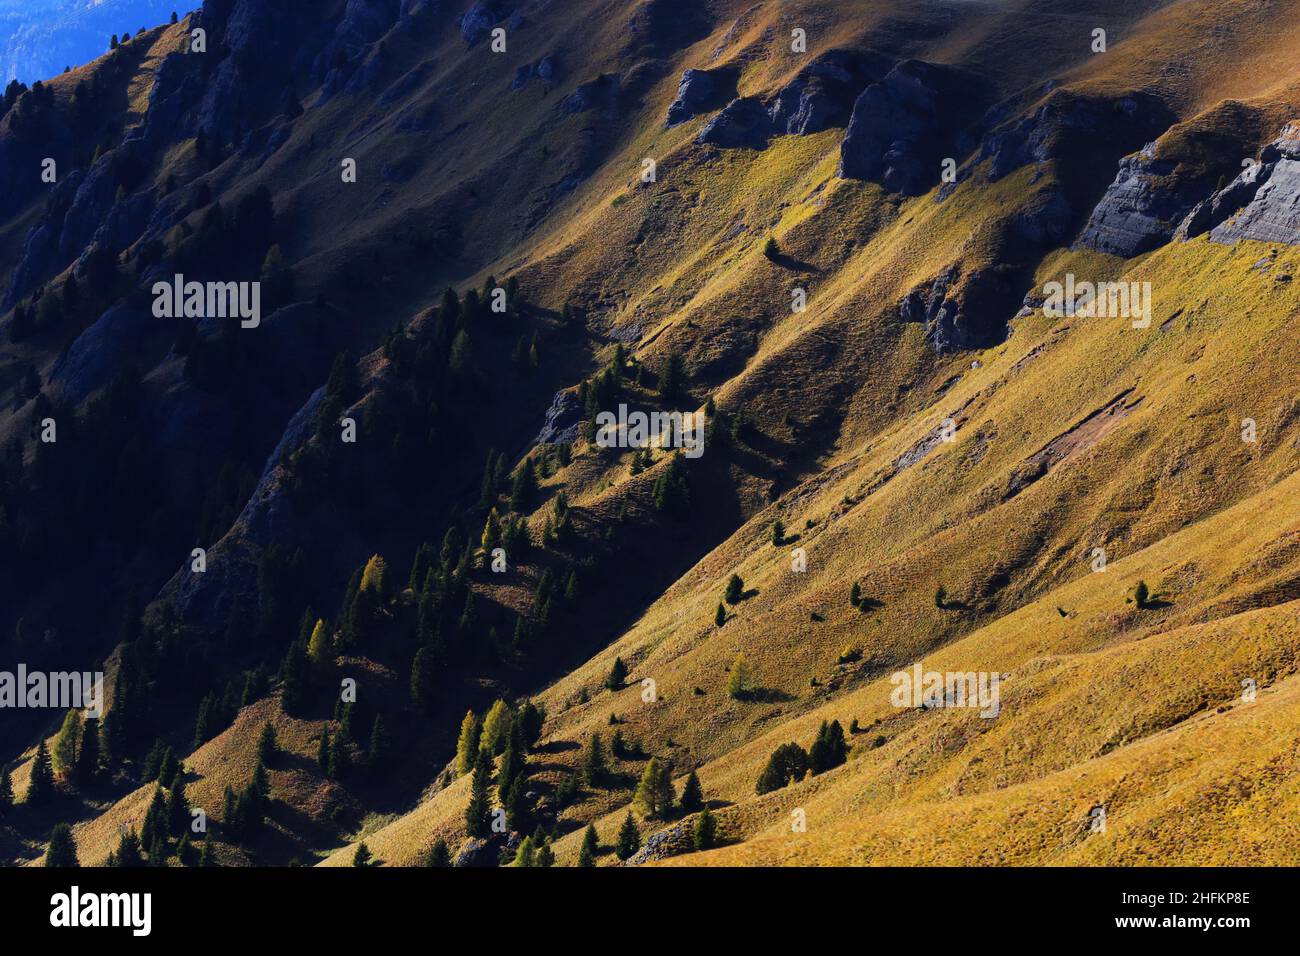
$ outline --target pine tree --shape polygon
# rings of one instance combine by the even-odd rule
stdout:
[[[728,696],[734,699],[743,699],[748,690],[749,682],[749,672],[743,654],[737,654],[729,672],[726,689]]]
[[[1135,587],[1134,602],[1139,609],[1147,609],[1150,602],[1150,592],[1148,586],[1145,581],[1140,580]]]
[[[427,713],[432,709],[435,699],[435,687],[436,671],[434,654],[428,646],[422,646],[417,651],[413,660],[409,684],[409,690],[412,702],[418,708]]]
[[[133,829],[122,834],[117,849],[110,855],[110,865],[119,868],[137,868],[145,866],[145,862],[141,852],[139,838]]]
[[[606,681],[606,687],[612,691],[616,691],[623,688],[629,670],[620,657],[616,657]]]
[[[555,862],[555,856],[549,840],[542,836],[541,841],[536,853],[535,862],[535,866],[542,868],[549,868],[554,866]]]
[[[446,840],[440,837],[433,845],[427,857],[426,866],[433,868],[447,868],[451,866],[451,858],[449,848]]]
[[[540,739],[544,724],[545,716],[545,710],[531,701],[527,701],[520,710],[517,719],[525,748],[531,748]]]
[[[489,803],[489,790],[492,772],[491,759],[486,749],[482,748],[478,752],[471,782],[471,797],[466,812],[466,829],[469,836],[476,837],[486,837],[490,834]]]
[[[140,841],[142,846],[151,848],[156,837],[166,835],[168,828],[168,818],[166,802],[161,786],[155,785],[152,799],[145,816],[140,833]]]
[[[777,520],[772,523],[771,534],[772,544],[777,547],[782,546],[785,540],[785,529],[782,521]]]
[[[598,787],[602,786],[607,774],[607,767],[600,737],[598,733],[593,733],[589,739],[588,746],[583,758],[582,771],[583,782],[590,787]]]
[[[55,825],[52,831],[44,865],[48,867],[74,868],[79,867],[75,843],[70,825],[66,823],[60,823]]]
[[[256,761],[267,764],[277,751],[277,740],[274,728],[270,721],[264,723],[259,736],[256,751]]]
[[[205,836],[200,854],[198,866],[202,868],[207,868],[215,865],[215,858],[210,839]]]
[[[333,780],[340,780],[347,772],[350,765],[346,741],[346,734],[340,731],[329,742],[329,749],[326,767],[326,778]]]
[[[531,457],[524,459],[522,464],[516,472],[512,483],[510,495],[510,510],[517,514],[523,514],[529,509],[536,496],[538,488],[533,462]]]
[[[848,749],[843,730],[838,720],[828,723],[823,720],[814,743],[809,752],[809,764],[812,774],[817,775],[842,764],[847,760]]]
[[[851,588],[850,599],[851,606],[856,607],[860,605],[862,597],[862,590],[860,584],[856,582],[854,582]]]
[[[323,619],[317,619],[307,644],[306,657],[318,675],[325,675],[335,663],[335,655],[331,639]]]
[[[515,776],[509,789],[502,801],[506,814],[507,825],[512,831],[522,832],[526,830],[532,822],[527,797],[528,784],[526,775],[521,773]]]
[[[172,835],[183,836],[187,835],[187,831],[190,820],[190,810],[185,792],[184,773],[177,773],[168,796],[167,811],[168,830]]]
[[[716,819],[710,810],[705,808],[696,821],[692,833],[693,848],[698,851],[710,849],[717,846],[717,826]]]
[[[595,867],[595,857],[599,849],[598,836],[594,825],[589,824],[584,834],[578,857],[578,867]]]
[[[362,841],[357,847],[353,855],[352,866],[357,867],[365,867],[369,865],[371,858],[371,853],[366,844]]]
[[[696,812],[704,807],[702,788],[696,771],[692,770],[684,784],[679,803],[682,812],[688,814]]]
[[[319,768],[324,774],[328,770],[330,747],[330,737],[328,727],[322,729],[322,733],[319,741],[317,757]]]
[[[625,861],[631,858],[640,848],[640,836],[631,812],[628,812],[619,830],[615,850],[619,859]]]
[[[669,356],[664,370],[660,377],[659,386],[660,397],[666,402],[673,403],[682,397],[686,379],[684,364],[682,358],[679,354],[674,353]]]
[[[457,749],[457,774],[462,776],[470,772],[473,768],[479,749],[482,730],[481,724],[471,709],[466,714],[462,721]]]
[[[684,460],[680,451],[676,451],[670,456],[667,466],[655,481],[652,491],[653,502],[657,511],[680,515],[688,509],[690,502],[690,489]]]
[[[50,757],[44,741],[40,741],[32,766],[29,785],[25,798],[25,804],[32,806],[44,805],[50,799],[54,792],[54,781]]]
[[[509,736],[513,715],[509,706],[504,700],[498,699],[493,704],[484,718],[480,746],[488,751],[491,756],[497,756],[504,752]]]
[[[77,762],[77,755],[83,731],[81,712],[75,708],[69,710],[55,739],[51,754],[53,770],[59,779],[65,780],[72,776]]]
[[[512,865],[519,868],[530,868],[536,866],[535,841],[531,835],[523,839],[517,848],[515,858]]]
[[[741,600],[744,590],[744,583],[742,578],[737,574],[732,574],[727,583],[724,595],[724,599],[727,604],[736,605]]]
[[[646,766],[634,794],[633,803],[641,809],[649,817],[657,816],[665,817],[671,809],[674,793],[671,781],[669,767],[653,756]]]
[[[14,797],[10,772],[6,766],[0,769],[0,819],[4,818],[12,808],[14,804]]]
[[[723,627],[725,625],[727,618],[727,613],[724,604],[720,602],[717,607],[715,614],[715,626],[719,628]]]

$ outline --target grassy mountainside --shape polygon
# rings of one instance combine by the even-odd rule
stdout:
[[[218,3],[50,83],[54,103],[0,124],[0,162],[16,163],[74,117],[77,82],[103,89],[99,160],[59,145],[84,182],[111,166],[123,191],[12,200],[0,225],[0,252],[11,269],[4,328],[36,314],[36,329],[0,345],[0,388],[15,391],[0,434],[23,443],[5,477],[12,546],[37,547],[19,509],[71,487],[88,502],[77,530],[45,535],[39,564],[66,561],[87,522],[118,541],[94,502],[29,435],[36,411],[88,415],[96,399],[170,480],[159,502],[114,454],[84,459],[138,491],[117,506],[121,523],[150,522],[150,533],[90,560],[80,615],[60,604],[65,582],[34,576],[6,594],[14,654],[107,663],[115,707],[138,685],[160,691],[94,785],[68,785],[52,806],[16,808],[0,853],[36,863],[53,819],[71,819],[82,863],[102,863],[149,809],[146,750],[157,738],[183,761],[187,799],[214,818],[214,857],[221,864],[350,863],[360,841],[385,865],[420,865],[436,839],[480,863],[528,833],[466,839],[472,781],[454,762],[460,717],[502,699],[546,709],[526,766],[528,814],[570,865],[591,822],[607,862],[649,757],[668,762],[678,791],[694,769],[719,825],[721,847],[692,853],[692,817],[634,814],[655,847],[633,860],[687,865],[1295,863],[1298,848],[1281,833],[1295,812],[1300,579],[1298,301],[1299,242],[1250,239],[1252,211],[1288,230],[1286,125],[1297,113],[1295,3],[766,3],[627,0],[577,4],[330,4],[297,33],[254,0]],[[255,332],[106,320],[148,307],[148,281],[180,270],[283,289]],[[699,461],[597,447],[585,422],[616,405],[709,412],[710,434]],[[893,706],[891,676],[918,663],[926,670],[1000,673],[1001,712]],[[1150,283],[1150,321],[1045,312],[1042,289],[1069,274],[1081,281]],[[826,720],[855,726],[844,763],[760,796],[754,785],[778,745],[810,742]],[[248,834],[227,826],[224,792],[247,786],[268,720],[280,744],[267,763],[267,823]],[[577,783],[585,747],[616,732],[634,742],[598,786]],[[483,530],[493,508],[529,538],[497,575]],[[7,754],[20,795],[49,724],[16,728]],[[317,759],[321,734],[344,735],[353,771],[329,774]],[[683,70],[713,77],[696,115],[666,126],[672,103],[696,104]],[[227,685],[224,718],[196,736],[195,708]],[[80,305],[40,306],[72,275],[91,293]],[[290,690],[294,647],[313,648],[305,696]],[[213,34],[212,62],[179,51],[200,23]],[[384,762],[368,760],[375,717],[393,739]],[[91,282],[97,248],[118,257],[117,275]],[[681,467],[690,501],[674,509],[663,493]],[[333,706],[342,678],[358,682],[355,712]],[[418,660],[437,662],[425,697],[412,691]],[[139,384],[114,392],[95,355]],[[1272,177],[1262,190],[1241,179],[1246,158]],[[738,654],[749,675],[741,694],[726,689]],[[338,443],[342,416],[359,422],[359,444]],[[487,308],[495,288],[512,289],[504,316]],[[630,669],[620,689],[605,686],[616,657]],[[745,591],[715,618],[733,573]],[[211,570],[195,575],[186,554],[205,547]],[[273,224],[240,232],[258,213],[269,196]],[[523,469],[536,469],[538,489],[516,493]],[[506,29],[507,51],[492,52],[490,27]],[[378,553],[388,570],[357,571]]]

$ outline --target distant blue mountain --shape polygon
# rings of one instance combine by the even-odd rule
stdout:
[[[63,71],[65,67],[83,64],[107,51],[111,35],[137,31],[167,22],[173,10],[180,16],[202,5],[200,0],[0,0],[0,78],[5,82],[16,78],[28,84],[37,79],[47,79]]]

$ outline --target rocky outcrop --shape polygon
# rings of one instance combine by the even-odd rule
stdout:
[[[466,44],[472,46],[479,42],[487,36],[495,24],[505,17],[506,12],[493,2],[484,2],[480,1],[473,5],[463,16],[460,23],[460,30],[462,38]]]
[[[772,130],[770,117],[762,101],[753,97],[742,97],[734,100],[703,127],[697,137],[698,142],[729,149],[741,148],[762,149],[767,146]]]
[[[1258,162],[1247,167],[1227,186],[1196,206],[1178,228],[1178,237],[1188,239],[1208,231],[1213,242],[1228,244],[1244,239],[1300,245],[1300,122],[1293,121],[1283,128],[1279,136],[1262,151]]]
[[[1212,124],[1202,124],[1195,128],[1177,127],[1139,151],[1120,160],[1117,176],[1091,214],[1078,239],[1077,245],[1125,257],[1141,254],[1169,241],[1191,212],[1218,183],[1238,173],[1240,158],[1250,148],[1238,130],[1252,126],[1251,118],[1233,103],[1223,108]],[[1213,214],[1213,206],[1207,206],[1206,211]]]
[[[683,72],[674,101],[668,108],[665,126],[670,128],[693,118],[718,106],[734,97],[737,74],[732,69],[705,70],[700,69],[688,69]]]
[[[855,101],[866,85],[879,78],[883,70],[882,62],[877,58],[847,50],[832,50],[818,56],[779,91],[768,109],[776,134],[811,135],[828,129],[847,125],[850,121]]]
[[[545,414],[543,425],[534,441],[537,445],[553,443],[573,442],[576,438],[582,419],[582,405],[571,391],[559,391],[555,395]]]
[[[997,126],[983,138],[978,159],[988,162],[987,174],[990,181],[996,181],[1026,164],[1057,160],[1081,165],[1109,154],[1113,156],[1130,153],[1168,128],[1174,118],[1167,107],[1154,97],[1136,93],[1114,99],[1079,95],[1060,88],[1051,90],[1046,100],[1027,116]]]
[[[939,159],[952,153],[957,125],[954,118],[959,108],[968,106],[975,90],[975,81],[959,70],[911,59],[897,65],[878,82],[870,84],[856,100],[841,149],[840,177],[874,181],[895,192],[910,196],[921,193],[939,180]]]
[[[548,55],[535,62],[519,67],[512,83],[512,89],[517,90],[524,88],[531,80],[537,79],[543,82],[549,82],[555,78],[557,70],[555,58]]]
[[[619,77],[615,74],[603,74],[595,79],[581,84],[559,104],[561,112],[575,114],[597,109],[611,111],[616,103],[619,90]]]
[[[1007,303],[1014,301],[1015,293],[1008,277],[998,270],[977,270],[963,276],[961,265],[952,265],[928,282],[907,293],[900,306],[899,314],[902,321],[924,324],[926,338],[940,354],[967,349],[987,347],[1001,340],[1006,332]]]

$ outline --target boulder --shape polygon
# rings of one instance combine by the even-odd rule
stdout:
[[[811,135],[831,128],[844,126],[849,122],[856,99],[866,85],[880,77],[882,70],[878,61],[853,51],[831,50],[818,56],[777,93],[769,106],[769,114],[776,134]]]
[[[958,350],[989,347],[1005,337],[1007,304],[1014,300],[1014,287],[1000,269],[975,270],[964,276],[961,265],[952,265],[931,280],[908,293],[900,304],[899,315],[902,321],[924,324],[926,338],[940,355]]]
[[[542,444],[572,442],[576,439],[583,417],[581,404],[573,393],[568,391],[559,391],[555,395],[545,414],[543,425],[533,443],[538,445]]]

